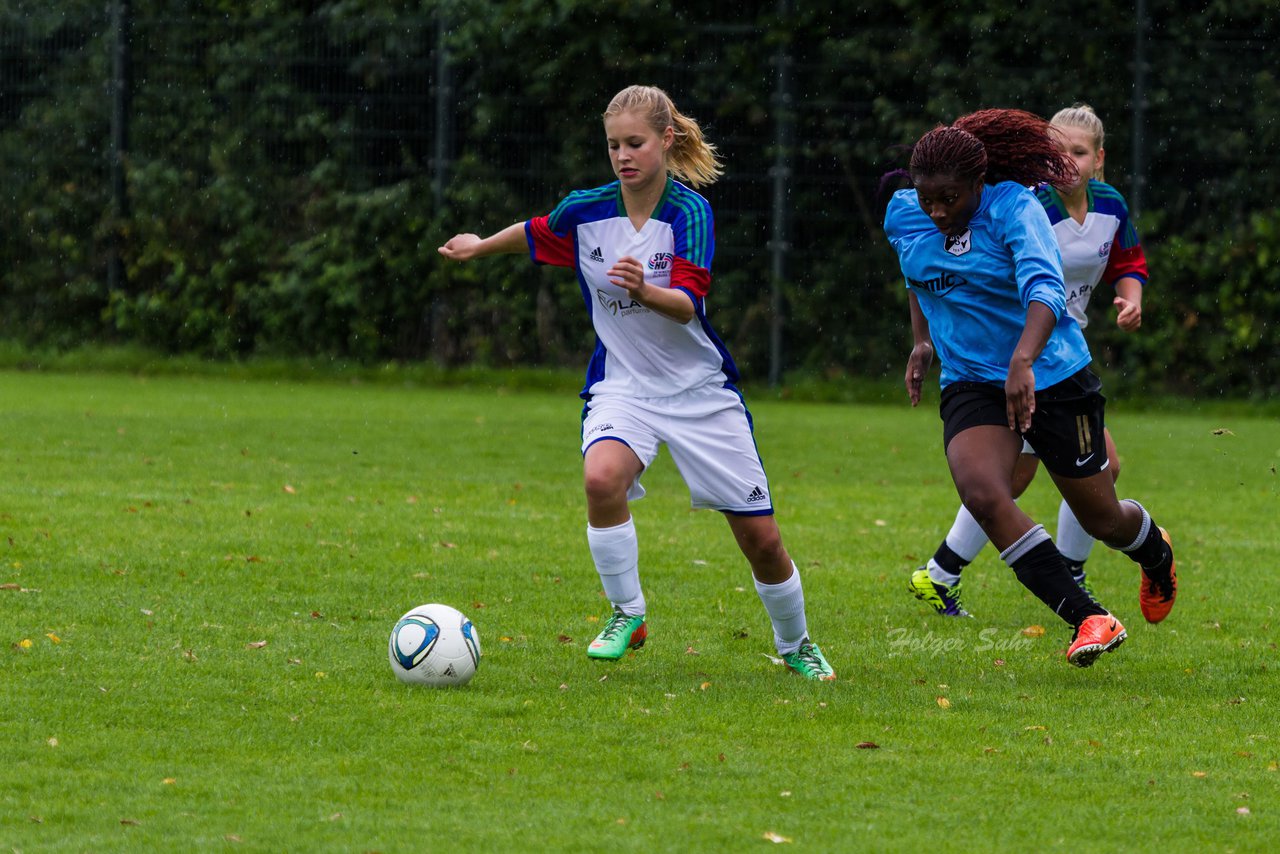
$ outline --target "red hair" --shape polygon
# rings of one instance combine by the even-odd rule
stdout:
[[[940,126],[926,133],[913,148],[910,170],[913,175],[945,175],[967,180],[975,180],[985,175],[984,182],[1014,181],[1026,187],[1043,183],[1072,184],[1079,176],[1073,161],[1065,155],[1048,121],[1029,112],[1009,109],[986,109],[959,118],[950,126]]]

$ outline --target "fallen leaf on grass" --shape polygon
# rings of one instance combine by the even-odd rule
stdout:
[[[120,824],[126,826],[138,826],[142,823],[136,819],[128,818],[120,819]]]
[[[565,634],[560,634],[557,639],[560,643],[564,644],[568,644],[573,643],[573,638]]]
[[[3,584],[0,584],[0,590],[7,590],[18,591],[22,590],[21,585],[14,583],[7,583]]]
[[[939,696],[936,700],[937,704],[940,708],[948,709],[952,706],[948,698]]]
[[[61,639],[54,633],[50,632],[46,633],[46,637],[50,639],[54,644],[61,644]]]
[[[238,843],[242,842],[242,838],[235,834],[226,834],[223,840],[234,843]]]
[[[1045,634],[1045,628],[1040,625],[1037,624],[1026,627],[1021,630],[1021,634],[1027,637],[1043,637]]]
[[[47,740],[48,747],[55,748],[59,746],[59,742],[56,737],[52,737]]]
[[[167,777],[162,780],[162,784],[167,785],[173,785],[177,783],[176,778]]]
[[[764,833],[762,838],[770,842],[777,844],[788,843],[793,842],[790,838],[783,836],[772,831],[768,831]]]
[[[705,691],[711,687],[712,683],[707,681],[700,683],[700,690]]]
[[[1246,816],[1250,815],[1251,810],[1247,807],[1242,806],[1237,808],[1236,811],[1237,815]]]
[[[15,644],[15,647],[22,650],[27,650],[31,648],[33,644],[31,640],[25,638]]]
[[[855,745],[855,749],[879,749],[880,746],[876,743],[871,741],[862,741]]]
[[[1235,435],[1230,429],[1226,428],[1215,428],[1211,433],[1216,436],[1221,435]]]
[[[283,487],[283,491],[289,494],[296,494],[296,489],[292,485],[286,484]]]
[[[246,648],[251,649],[260,649],[265,647],[268,645],[268,641],[264,640],[259,641],[251,642],[246,644]]]

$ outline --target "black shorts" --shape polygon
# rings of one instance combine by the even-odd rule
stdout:
[[[1103,430],[1105,399],[1101,392],[1101,380],[1087,366],[1065,380],[1036,393],[1036,411],[1032,417],[1031,429],[1022,434],[1048,470],[1057,475],[1072,478],[1088,477],[1105,470],[1109,463]],[[972,427],[988,425],[1008,426],[1006,399],[1003,386],[973,382],[956,382],[943,389],[940,405],[940,415],[944,423],[944,449],[956,435]]]

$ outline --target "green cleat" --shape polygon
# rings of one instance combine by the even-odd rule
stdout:
[[[1083,592],[1096,602],[1098,598],[1091,585],[1088,581],[1086,572],[1081,569],[1078,573],[1072,567],[1072,575],[1073,579]]]
[[[587,651],[588,657],[605,660],[619,660],[630,649],[635,649],[643,646],[647,638],[647,629],[644,615],[630,616],[624,615],[616,607],[605,627],[591,643]]]
[[[930,578],[927,568],[921,567],[913,572],[907,588],[916,598],[928,603],[939,615],[957,617],[971,617],[961,604],[961,582],[949,587],[936,583]]]
[[[817,645],[806,638],[795,652],[782,655],[782,659],[788,668],[809,680],[818,681],[836,681],[836,675]]]

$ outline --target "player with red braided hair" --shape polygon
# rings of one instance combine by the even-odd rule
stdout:
[[[1175,560],[1167,537],[1138,501],[1116,499],[1104,438],[1104,400],[1081,329],[1065,308],[1066,295],[1057,241],[1045,211],[1028,186],[1077,181],[1078,169],[1062,152],[1046,121],[1022,110],[983,110],[926,133],[913,147],[908,176],[913,186],[893,194],[885,214],[885,230],[906,279],[914,343],[904,376],[911,404],[916,406],[936,349],[941,364],[943,448],[961,500],[1023,584],[1075,630],[1067,660],[1083,668],[1125,641],[1125,627],[1075,582],[1049,534],[1013,502],[1012,474],[1024,441],[1032,446],[1086,532],[1137,561],[1148,577],[1172,578]]]

